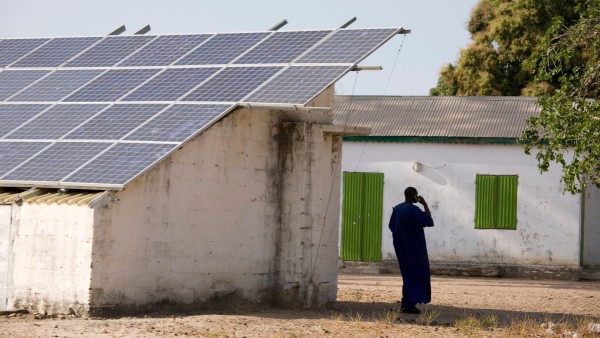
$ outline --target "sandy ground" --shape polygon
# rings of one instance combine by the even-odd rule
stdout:
[[[568,281],[447,277],[433,276],[432,281],[432,303],[420,306],[423,311],[422,315],[398,314],[402,278],[394,275],[339,275],[338,302],[329,310],[276,309],[253,312],[177,314],[170,316],[149,316],[108,319],[61,316],[57,318],[35,319],[33,314],[4,316],[0,318],[0,337],[7,337],[466,337],[552,336],[585,337],[600,337],[600,333],[588,330],[575,330],[584,326],[589,329],[589,324],[600,323],[600,281]],[[466,318],[496,318],[499,323],[483,328],[457,324]]]

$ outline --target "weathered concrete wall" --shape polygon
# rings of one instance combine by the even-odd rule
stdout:
[[[579,264],[580,240],[580,197],[564,194],[560,181],[561,170],[555,167],[543,175],[537,170],[535,158],[524,154],[518,146],[502,145],[471,145],[412,143],[371,143],[345,142],[343,148],[343,170],[384,173],[383,260],[395,260],[391,235],[387,225],[393,205],[404,201],[403,192],[406,186],[415,186],[428,202],[435,221],[435,227],[426,229],[430,260],[436,263],[518,266],[550,265],[577,268]],[[475,180],[477,174],[510,174],[519,176],[518,195],[517,230],[474,230]],[[412,171],[412,161],[418,161],[423,164],[421,172]]]
[[[306,290],[308,263],[302,263],[300,275],[287,278],[287,271],[301,261],[321,257],[312,281],[319,285],[317,304],[335,298],[337,271],[337,247],[327,238],[321,247],[313,243],[300,243],[299,238],[314,241],[315,233],[321,234],[322,224],[329,228],[323,234],[335,233],[333,241],[337,241],[338,209],[330,209],[330,219],[323,224],[325,194],[330,192],[332,137],[324,136],[314,124],[331,122],[330,113],[284,112],[239,108],[186,144],[167,159],[128,185],[96,210],[91,293],[92,313],[111,313],[166,308],[168,304],[180,309],[224,306],[230,308],[265,306],[289,302],[288,282],[298,283]],[[284,121],[301,121],[301,128],[316,146],[288,148],[286,137],[295,134],[282,133]],[[305,172],[303,167],[288,166],[288,155],[294,158],[307,157],[311,169]],[[287,154],[287,150],[302,151],[327,151],[327,154]],[[323,96],[320,100],[332,101],[332,88]],[[305,301],[306,291],[299,292],[294,301]],[[326,165],[328,169],[324,174],[319,171]],[[281,172],[289,169],[291,174]]]
[[[213,301],[271,303],[274,294],[269,286],[273,284],[277,217],[277,198],[266,193],[271,183],[270,152],[270,122],[266,111],[238,110],[214,125],[150,171],[128,185],[124,191],[115,194],[114,202],[108,201],[105,209],[100,209],[97,215],[94,238],[92,290],[92,301],[95,311],[138,311],[155,305],[172,303],[194,307]]]
[[[11,229],[12,246],[10,250],[8,294],[7,308],[12,309],[26,308],[31,311],[41,313],[69,313],[69,307],[79,314],[85,314],[88,310],[89,290],[91,271],[91,256],[93,225],[93,209],[87,206],[46,204],[25,204],[21,206],[14,205]]]
[[[310,124],[305,122],[285,123],[281,134],[283,187],[280,243],[289,243],[283,245],[280,252],[280,278],[284,285],[279,302],[291,306],[321,306],[335,301],[337,288],[338,236],[338,225],[339,185],[331,185],[339,176],[338,156],[332,156],[332,149],[339,149],[342,138],[324,133],[322,125]]]
[[[9,270],[9,263],[11,224],[12,205],[0,205],[0,310],[6,310],[7,300],[7,291],[9,279],[8,280]]]

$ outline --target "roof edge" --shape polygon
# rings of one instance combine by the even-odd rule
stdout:
[[[484,138],[466,137],[434,137],[412,136],[344,136],[342,140],[353,142],[377,142],[400,143],[442,143],[465,144],[492,144],[515,145],[519,144],[518,138],[500,138],[488,137]]]
[[[537,101],[539,97],[529,96],[427,96],[423,95],[423,96],[418,95],[412,96],[411,95],[405,96],[379,95],[335,95],[334,99],[340,98],[341,99],[361,100],[366,99],[403,99],[444,100],[452,99],[459,100],[480,100],[513,101],[517,100],[530,101]]]

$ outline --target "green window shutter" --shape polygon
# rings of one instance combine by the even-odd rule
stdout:
[[[475,226],[478,229],[516,229],[517,219],[517,198],[518,176],[514,175],[477,175],[476,180]]]
[[[342,226],[341,249],[340,255],[342,260],[357,261],[361,259],[361,224],[362,202],[361,197],[363,194],[362,177],[361,173],[349,172],[343,172],[343,192],[342,215]]]
[[[362,261],[381,261],[382,225],[383,191],[383,173],[364,173],[363,207],[362,212],[363,216],[362,239],[361,243]]]
[[[477,175],[476,180],[476,190],[475,221],[475,228],[494,228],[494,205],[496,204],[495,199],[495,188],[496,176],[484,175]]]
[[[342,224],[340,256],[342,260],[355,261],[381,261],[382,224],[383,212],[383,191],[384,175],[380,173],[343,172]]]
[[[517,196],[518,176],[498,176],[498,180],[497,187],[498,185],[497,214],[497,227],[503,229],[516,229],[517,221]]]

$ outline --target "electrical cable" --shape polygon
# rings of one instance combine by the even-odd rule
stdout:
[[[331,182],[324,218],[321,229],[320,236],[315,256],[313,265],[311,269],[311,274],[309,280],[309,286],[313,284],[313,279],[317,264],[319,260],[320,249],[324,233],[325,226],[330,206],[335,180]],[[350,98],[350,102],[348,105],[348,112],[344,120],[343,127],[345,128],[353,112],[352,108],[355,91],[358,78],[358,72],[357,70],[355,77]],[[392,68],[382,95],[383,97],[386,93],[388,88],[401,51],[407,34],[404,34],[394,61]],[[340,154],[336,163],[334,174],[334,179],[338,172],[341,161],[341,149]],[[364,151],[365,144],[362,151],[356,166],[355,171],[358,166],[358,164],[362,158],[362,154]],[[309,297],[310,293],[307,293],[307,297]],[[327,242],[329,242],[328,238]]]

